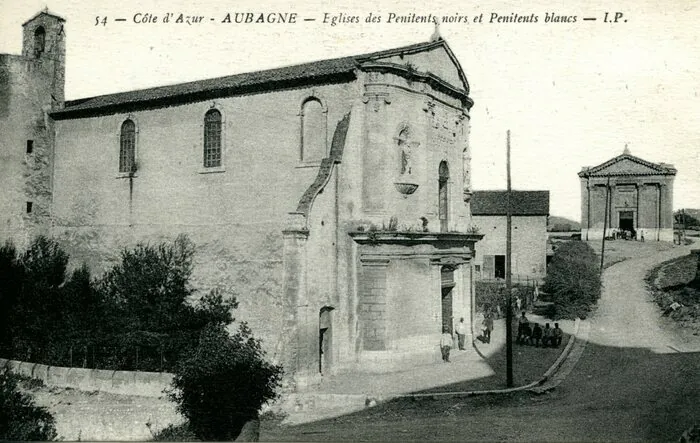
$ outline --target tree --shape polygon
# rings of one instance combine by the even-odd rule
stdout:
[[[13,324],[15,320],[16,310],[16,306],[20,298],[23,276],[23,268],[19,262],[16,249],[13,244],[8,242],[0,248],[0,351],[4,355],[8,356],[12,353],[13,333]]]
[[[6,368],[0,371],[0,441],[12,441],[22,440],[39,441],[52,440],[56,438],[55,420],[46,408],[36,406],[30,396],[20,391],[17,382],[17,376],[10,374]]]
[[[223,324],[210,323],[202,332],[198,346],[192,354],[179,362],[176,368],[172,385],[174,389],[170,394],[170,398],[176,403],[179,411],[188,419],[190,428],[199,439],[206,440],[234,440],[240,433],[246,422],[257,419],[259,411],[263,404],[276,398],[282,375],[282,368],[267,362],[258,340],[254,338],[246,323],[242,323],[234,335],[230,336]]]
[[[19,263],[22,267],[21,276],[22,280],[21,297],[16,300],[13,312],[13,329],[15,356],[19,358],[31,361],[41,357],[51,348],[51,344],[56,338],[54,332],[60,330],[62,307],[59,287],[65,282],[68,256],[55,241],[41,235],[31,242],[29,247],[19,258]]]
[[[549,266],[543,290],[548,293],[554,303],[554,317],[559,318],[573,318],[578,317],[585,318],[600,296],[601,292],[601,284],[600,271],[596,254],[587,243],[578,241],[564,242],[556,251]]]

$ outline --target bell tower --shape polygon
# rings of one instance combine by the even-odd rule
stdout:
[[[54,127],[50,112],[64,108],[65,58],[65,44],[64,19],[45,10],[40,12],[23,24],[22,55],[0,54],[0,190],[0,244],[10,239],[21,251],[36,235],[49,235],[53,183]]]
[[[22,56],[26,59],[33,60],[41,75],[39,81],[46,82],[44,86],[50,94],[51,110],[63,108],[64,98],[65,70],[65,36],[64,27],[65,19],[49,12],[45,9],[34,16],[23,24],[23,35]]]

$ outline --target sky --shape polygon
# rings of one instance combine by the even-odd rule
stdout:
[[[435,30],[432,23],[388,23],[389,14],[467,17],[468,22],[442,22],[438,28],[466,72],[475,104],[471,112],[472,185],[474,189],[506,189],[506,130],[511,131],[513,189],[550,190],[550,214],[580,220],[580,186],[577,174],[583,166],[594,166],[622,153],[627,143],[631,153],[648,161],[670,163],[678,169],[674,189],[674,208],[700,207],[700,13],[700,3],[688,0],[546,1],[418,1],[374,0],[336,1],[246,0],[154,1],[0,0],[0,53],[21,53],[21,24],[45,7],[66,19],[66,99],[72,99],[240,73],[374,51],[427,41]],[[227,13],[298,13],[296,24],[222,23]],[[203,23],[161,23],[166,13],[205,16]],[[537,16],[538,22],[490,21],[494,13],[503,18]],[[158,16],[157,23],[134,23],[135,14]],[[546,21],[546,16],[577,17],[574,23]],[[371,13],[382,18],[380,23],[367,23],[364,19]],[[323,23],[326,15],[343,23]],[[615,12],[623,13],[615,24]]]

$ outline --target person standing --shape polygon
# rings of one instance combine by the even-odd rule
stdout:
[[[450,362],[449,358],[451,349],[453,342],[453,337],[449,332],[447,327],[443,328],[443,333],[441,337],[440,344],[441,351],[442,355],[442,360],[445,362]]]
[[[489,313],[487,313],[485,317],[483,322],[484,326],[484,335],[486,342],[486,343],[490,343],[491,333],[493,329],[494,322],[493,321],[493,316]]]
[[[464,322],[464,318],[462,317],[457,325],[455,329],[457,334],[458,340],[458,349],[464,351],[465,349],[465,343],[466,333],[467,331],[466,326]]]

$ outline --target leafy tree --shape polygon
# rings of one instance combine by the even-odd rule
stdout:
[[[674,222],[678,224],[684,224],[685,228],[692,227],[700,227],[700,220],[693,216],[687,212],[678,210],[678,211],[674,212]]]
[[[572,318],[579,317],[584,318],[599,298],[601,293],[601,284],[600,271],[596,254],[587,243],[578,241],[564,242],[556,251],[549,266],[543,290],[548,293],[554,303],[554,318]]]
[[[55,422],[53,417],[46,408],[36,406],[30,396],[20,391],[18,387],[17,376],[10,374],[8,370],[4,369],[0,373],[0,441],[25,440],[37,441],[48,440],[54,440],[56,436]]]
[[[254,338],[246,323],[242,323],[234,335],[230,337],[224,325],[211,323],[202,332],[198,346],[192,354],[180,361],[176,368],[173,381],[173,390],[170,394],[170,399],[177,403],[178,410],[188,419],[190,428],[199,439],[206,440],[233,440],[239,435],[246,422],[257,419],[259,410],[263,404],[276,398],[282,375],[282,368],[266,361],[259,341]]]
[[[29,360],[35,359],[45,355],[55,337],[54,332],[59,329],[62,317],[62,306],[59,287],[65,281],[68,256],[55,241],[43,236],[39,236],[32,242],[27,250],[19,258],[19,263],[22,267],[21,276],[22,280],[21,295],[16,301],[13,312],[13,326],[14,346],[17,357]]]

